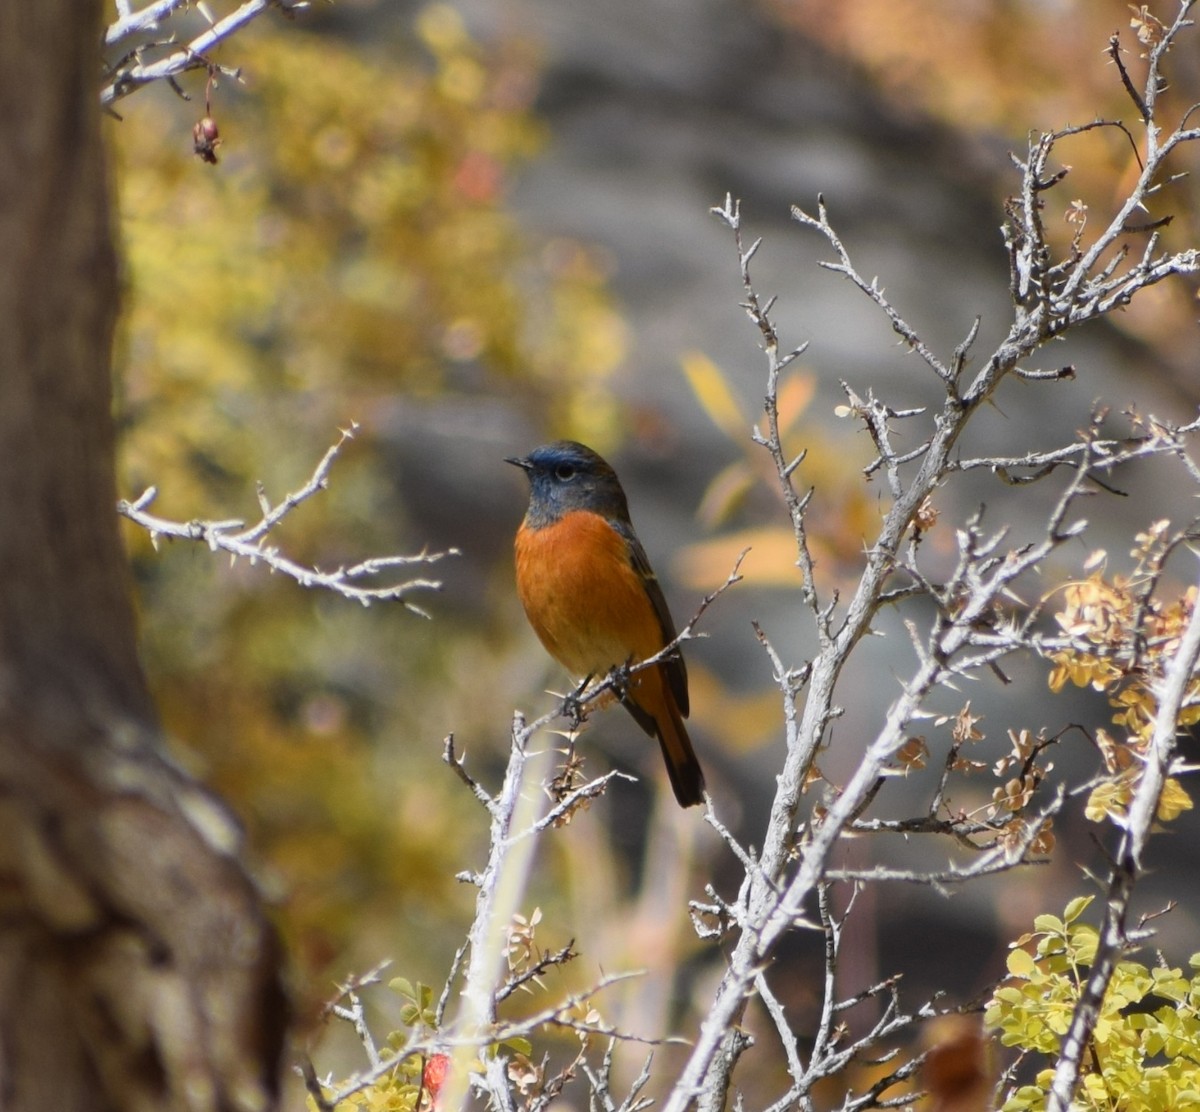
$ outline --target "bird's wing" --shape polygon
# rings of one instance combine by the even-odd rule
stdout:
[[[631,564],[641,579],[659,621],[664,646],[674,640],[677,633],[661,588],[644,550],[629,524],[613,520],[612,525],[626,543]],[[680,712],[686,718],[689,713],[689,704],[686,667],[682,654],[677,648],[674,653],[663,661],[663,669]]]

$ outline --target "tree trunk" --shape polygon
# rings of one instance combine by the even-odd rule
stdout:
[[[118,284],[96,90],[102,11],[99,0],[13,0],[0,4],[0,588],[0,1110],[31,1110],[266,1109],[274,1103],[284,1014],[275,941],[254,887],[238,861],[238,830],[220,803],[166,761],[136,650],[133,612],[115,511],[110,363]]]

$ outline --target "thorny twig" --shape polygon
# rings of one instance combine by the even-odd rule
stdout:
[[[768,387],[765,400],[768,427],[766,437],[755,427],[753,438],[755,442],[768,447],[777,471],[780,489],[787,507],[797,542],[797,564],[803,578],[802,590],[805,601],[811,605],[815,597],[812,586],[814,562],[807,543],[807,534],[804,528],[805,514],[813,493],[810,489],[802,495],[796,489],[793,476],[806,457],[805,451],[791,459],[785,458],[781,441],[777,400],[779,382],[784,371],[805,352],[808,344],[801,344],[780,356],[778,333],[769,315],[775,299],[769,299],[765,305],[760,300],[751,281],[750,264],[761,244],[761,238],[746,248],[742,239],[740,204],[728,194],[723,205],[710,210],[733,231],[745,297],[742,306],[760,334],[762,347],[768,363]]]
[[[702,1112],[717,1112],[726,1100],[734,1066],[747,1043],[739,1027],[750,994],[777,941],[803,917],[803,909],[826,876],[832,849],[878,789],[881,775],[906,741],[908,724],[922,716],[930,693],[1035,644],[1032,623],[1039,608],[1012,609],[1017,579],[1039,570],[1051,553],[1085,527],[1069,513],[1105,472],[1134,458],[1180,453],[1178,436],[1121,444],[1104,443],[1092,429],[1068,449],[1022,458],[956,462],[953,450],[971,419],[1007,375],[1020,374],[1025,363],[1047,340],[1128,303],[1137,293],[1167,278],[1200,270],[1200,252],[1164,252],[1153,228],[1140,255],[1111,251],[1132,230],[1131,218],[1155,191],[1164,160],[1177,146],[1200,138],[1200,130],[1182,126],[1163,134],[1154,122],[1159,85],[1158,62],[1186,21],[1189,0],[1152,54],[1144,101],[1147,115],[1141,175],[1090,245],[1079,234],[1065,258],[1056,262],[1041,216],[1045,193],[1066,176],[1049,168],[1058,143],[1102,123],[1033,137],[1006,231],[1015,313],[1009,334],[973,373],[966,358],[979,333],[977,320],[949,360],[937,355],[885,295],[879,283],[861,277],[821,198],[814,215],[795,209],[796,220],[823,236],[837,258],[826,265],[865,293],[933,373],[945,397],[936,412],[893,411],[873,395],[861,399],[847,386],[851,414],[861,420],[878,450],[873,469],[884,468],[891,500],[855,588],[843,607],[835,595],[822,600],[807,568],[805,603],[813,615],[818,651],[802,670],[776,665],[776,678],[789,706],[796,698],[794,677],[802,676],[806,695],[797,721],[788,721],[788,753],[764,836],[737,900],[720,915],[741,930],[688,1062],[664,1105],[665,1112],[683,1112],[698,1095]],[[801,794],[830,722],[840,714],[834,694],[841,671],[883,606],[894,604],[922,594],[937,603],[933,623],[923,635],[911,626],[918,662],[855,771],[823,813],[795,839]],[[1042,477],[1065,465],[1074,469],[1039,542],[1010,546],[1003,529],[988,537],[977,520],[959,530],[959,562],[948,582],[929,581],[917,565],[914,537],[918,513],[941,483],[957,471],[988,467],[1000,476]],[[768,411],[778,383],[778,337],[770,316],[771,302],[761,303],[749,282],[749,264],[757,245],[742,247],[739,208],[730,198],[717,213],[734,231],[747,309],[757,328],[767,357]],[[770,423],[761,441],[771,454],[787,496],[799,552],[806,552],[807,499],[792,488],[795,471]],[[998,847],[964,869],[1006,867],[1021,860],[1036,834],[1037,822],[1029,821],[1011,856]],[[899,453],[892,447],[890,423],[901,418],[928,422],[914,450]],[[899,573],[912,584],[897,590],[890,583]],[[954,879],[955,871],[927,877],[938,882]],[[1026,376],[1053,381],[1064,374]]]
[[[542,956],[526,970],[500,977],[506,947],[503,934],[524,891],[535,840],[531,834],[549,827],[548,817],[601,790],[613,774],[576,789],[543,816],[535,812],[540,793],[528,791],[529,741],[555,717],[553,713],[529,724],[518,714],[513,721],[509,761],[503,785],[497,795],[489,795],[467,771],[449,736],[444,743],[444,759],[489,812],[492,823],[489,858],[482,872],[463,877],[478,886],[475,918],[466,943],[457,951],[436,1008],[436,1032],[416,1033],[397,1047],[379,1051],[361,1018],[356,991],[368,978],[354,979],[330,1007],[331,1014],[353,1023],[368,1058],[368,1067],[336,1087],[320,1081],[306,1058],[298,1066],[311,1096],[323,1112],[369,1087],[415,1056],[450,1055],[452,1062],[442,1095],[447,1107],[457,1105],[470,1087],[483,1090],[500,1107],[513,1107],[504,1068],[477,1073],[468,1068],[481,1051],[555,1026],[585,1037],[602,1036],[606,1039],[655,1045],[669,1041],[618,1030],[584,1007],[605,988],[642,974],[630,972],[603,975],[584,991],[570,994],[541,1011],[510,1021],[499,1018],[498,1006],[522,986],[575,956],[572,944]],[[462,1008],[448,1024],[443,1022],[454,984],[463,973]],[[549,1091],[566,1083],[580,1062],[579,1058],[548,1083]],[[504,1054],[488,1057],[488,1064],[505,1061]],[[339,1001],[348,996],[349,1008]]]
[[[631,1084],[628,1092],[618,1105],[611,1094],[611,1077],[614,1050],[618,1041],[610,1038],[599,1068],[593,1068],[586,1061],[581,1065],[591,1087],[590,1102],[592,1112],[639,1112],[655,1103],[649,1098],[639,1096],[650,1079],[653,1051],[647,1054],[640,1072]]]
[[[236,8],[181,45],[173,35],[162,41],[143,42],[134,46],[110,68],[100,93],[101,105],[107,106],[148,84],[161,80],[167,80],[180,95],[184,95],[176,80],[180,74],[195,69],[218,70],[236,79],[240,75],[238,70],[216,65],[211,59],[211,51],[273,7],[289,15],[308,7],[308,0],[246,0]],[[118,13],[118,19],[107,27],[104,38],[105,46],[110,48],[124,45],[140,36],[157,31],[161,22],[173,16],[178,18],[191,7],[204,8],[188,0],[155,0],[134,11],[127,2]],[[146,54],[168,52],[156,61],[146,61]]]
[[[812,1038],[807,1065],[802,1062],[797,1040],[761,973],[755,982],[786,1050],[792,1086],[768,1107],[769,1112],[781,1112],[788,1108],[798,1108],[803,1112],[812,1112],[814,1089],[827,1078],[844,1070],[851,1061],[863,1060],[866,1055],[922,1021],[957,1012],[955,1008],[944,1009],[929,1003],[910,1015],[902,1009],[898,995],[898,977],[889,978],[839,1000],[836,983],[843,927],[853,908],[859,890],[856,886],[841,917],[834,915],[831,904],[831,885],[825,881],[818,886],[817,901],[824,941],[824,979],[821,1014]],[[893,1103],[882,1095],[911,1076],[920,1065],[922,1055],[901,1058],[894,1048],[873,1061],[876,1067],[895,1060],[896,1068],[873,1078],[872,1084],[860,1093],[849,1092],[842,1107],[848,1109],[887,1107]],[[865,1032],[853,1036],[838,1018],[866,1001],[883,1001],[880,1014]],[[904,1100],[913,1100],[910,1092]]]
[[[536,982],[550,969],[556,966],[563,965],[576,958],[578,954],[574,947],[574,939],[558,950],[541,954],[529,967],[512,976],[496,990],[496,1002],[501,1002],[519,989]]]
[[[249,528],[240,520],[179,522],[154,515],[147,510],[157,496],[157,488],[150,487],[134,501],[120,500],[116,511],[146,530],[156,547],[160,537],[202,542],[214,551],[223,551],[254,564],[261,563],[308,588],[326,589],[366,606],[374,602],[398,601],[408,610],[425,618],[430,615],[409,597],[416,592],[441,590],[441,582],[421,576],[382,586],[362,586],[362,582],[394,569],[433,564],[458,553],[457,549],[415,555],[375,557],[330,571],[302,565],[282,554],[278,548],[264,543],[268,535],[298,506],[327,487],[331,466],[348,440],[352,439],[358,426],[352,424],[322,458],[306,484],[272,508],[261,485],[257,492],[262,518]]]

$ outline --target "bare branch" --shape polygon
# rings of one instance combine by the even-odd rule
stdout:
[[[329,470],[344,444],[353,437],[357,426],[351,426],[325,454],[306,484],[272,509],[260,484],[258,495],[263,518],[247,529],[241,520],[179,522],[151,514],[147,509],[158,495],[152,486],[134,501],[120,500],[116,511],[147,531],[156,547],[160,537],[202,542],[214,551],[225,551],[232,557],[262,564],[295,580],[303,587],[326,589],[366,606],[378,601],[396,601],[415,614],[428,618],[428,613],[408,597],[416,592],[441,590],[441,581],[418,576],[382,586],[363,586],[359,584],[395,569],[434,564],[447,557],[459,555],[457,548],[435,553],[424,552],[413,556],[391,556],[375,557],[330,571],[299,564],[282,554],[278,548],[263,543],[270,532],[292,511],[328,485]]]
[[[173,39],[163,43],[150,43],[134,48],[112,68],[100,93],[101,105],[107,106],[148,84],[158,80],[174,81],[180,74],[195,69],[211,69],[215,66],[208,56],[215,48],[248,25],[272,7],[291,13],[308,7],[307,0],[245,0],[237,8],[183,45],[177,45]],[[120,11],[118,20],[108,27],[105,34],[105,44],[110,47],[120,45],[134,36],[156,30],[162,20],[189,7],[189,0],[157,0],[141,9]],[[146,52],[164,48],[171,50],[166,56],[155,62],[143,61]],[[239,71],[216,66],[234,78]]]
[[[801,224],[817,231],[825,237],[840,259],[837,263],[821,263],[822,267],[848,279],[872,300],[886,315],[894,330],[913,351],[917,352],[924,361],[947,386],[952,386],[956,377],[954,371],[940,360],[924,342],[913,327],[904,320],[886,298],[876,279],[866,280],[856,270],[840,237],[829,221],[824,198],[818,196],[818,210],[815,218],[797,206],[792,206],[792,217]]]
[[[1035,575],[1057,549],[1087,526],[1074,514],[1079,501],[1098,487],[1112,490],[1104,476],[1136,458],[1182,453],[1178,430],[1117,443],[1098,436],[1098,420],[1069,447],[1012,458],[954,460],[954,449],[971,419],[1007,375],[1016,374],[1049,339],[1112,311],[1155,283],[1200,269],[1200,253],[1163,251],[1153,230],[1139,255],[1122,254],[1117,241],[1130,234],[1134,214],[1153,193],[1170,151],[1197,136],[1181,127],[1163,136],[1154,121],[1164,43],[1153,49],[1143,100],[1147,111],[1139,178],[1092,241],[1083,243],[1082,233],[1059,261],[1041,219],[1045,194],[1066,178],[1050,165],[1058,144],[1093,129],[1125,126],[1101,120],[1033,138],[1021,169],[1021,191],[1010,207],[1007,233],[1015,317],[1008,334],[968,381],[966,355],[977,335],[975,325],[948,360],[938,356],[886,298],[879,282],[861,276],[819,197],[816,216],[795,209],[793,217],[825,238],[837,258],[824,266],[848,279],[880,309],[903,340],[936,374],[946,394],[940,409],[927,415],[893,409],[881,399],[846,387],[850,413],[862,421],[878,452],[869,473],[882,468],[891,500],[852,593],[835,623],[834,609],[805,598],[816,620],[818,654],[800,670],[776,662],[776,681],[789,707],[800,676],[806,693],[797,718],[789,718],[787,755],[759,853],[748,861],[738,902],[716,910],[741,932],[680,1080],[664,1104],[665,1112],[682,1112],[696,1097],[703,1112],[718,1112],[727,1098],[733,1068],[746,1044],[739,1030],[746,1004],[777,941],[804,919],[805,908],[824,880],[839,875],[918,881],[918,874],[905,870],[835,874],[828,871],[832,849],[874,798],[931,694],[996,664],[1009,652],[1028,653],[1040,644],[1033,627],[1039,606],[1012,613],[1020,577]],[[840,712],[833,697],[841,671],[883,605],[896,605],[917,594],[934,600],[937,614],[924,632],[909,619],[917,661],[875,738],[869,742],[854,774],[807,824],[799,824],[800,799],[829,724]],[[985,467],[1009,482],[1029,482],[1069,468],[1066,485],[1047,518],[1042,540],[1009,547],[1004,530],[987,536],[978,517],[958,530],[959,562],[946,583],[930,581],[918,565],[921,513],[940,485],[957,472]],[[1062,795],[1040,813],[1010,820],[991,847],[974,850],[974,861],[923,875],[926,883],[949,883],[1023,862]],[[758,330],[765,351],[769,401],[777,379],[777,336],[765,305],[753,294],[748,267],[758,245],[742,246],[739,207],[730,198],[715,212],[733,231],[748,313]],[[892,442],[892,423],[903,418],[926,423],[914,450],[897,453]],[[792,472],[774,427],[756,438],[770,449],[786,491]],[[809,494],[788,501],[802,562]],[[1184,26],[1185,0],[1168,39]],[[896,576],[908,577],[911,586],[893,587]],[[1068,374],[1062,370],[1041,377],[1051,382]],[[978,834],[976,823],[950,824]],[[921,819],[929,830],[941,815]]]

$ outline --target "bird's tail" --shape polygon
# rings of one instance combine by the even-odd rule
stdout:
[[[667,713],[659,716],[655,723],[657,733],[670,781],[677,801],[684,808],[702,803],[704,799],[705,783],[703,773],[680,714],[672,699],[665,699]]]

